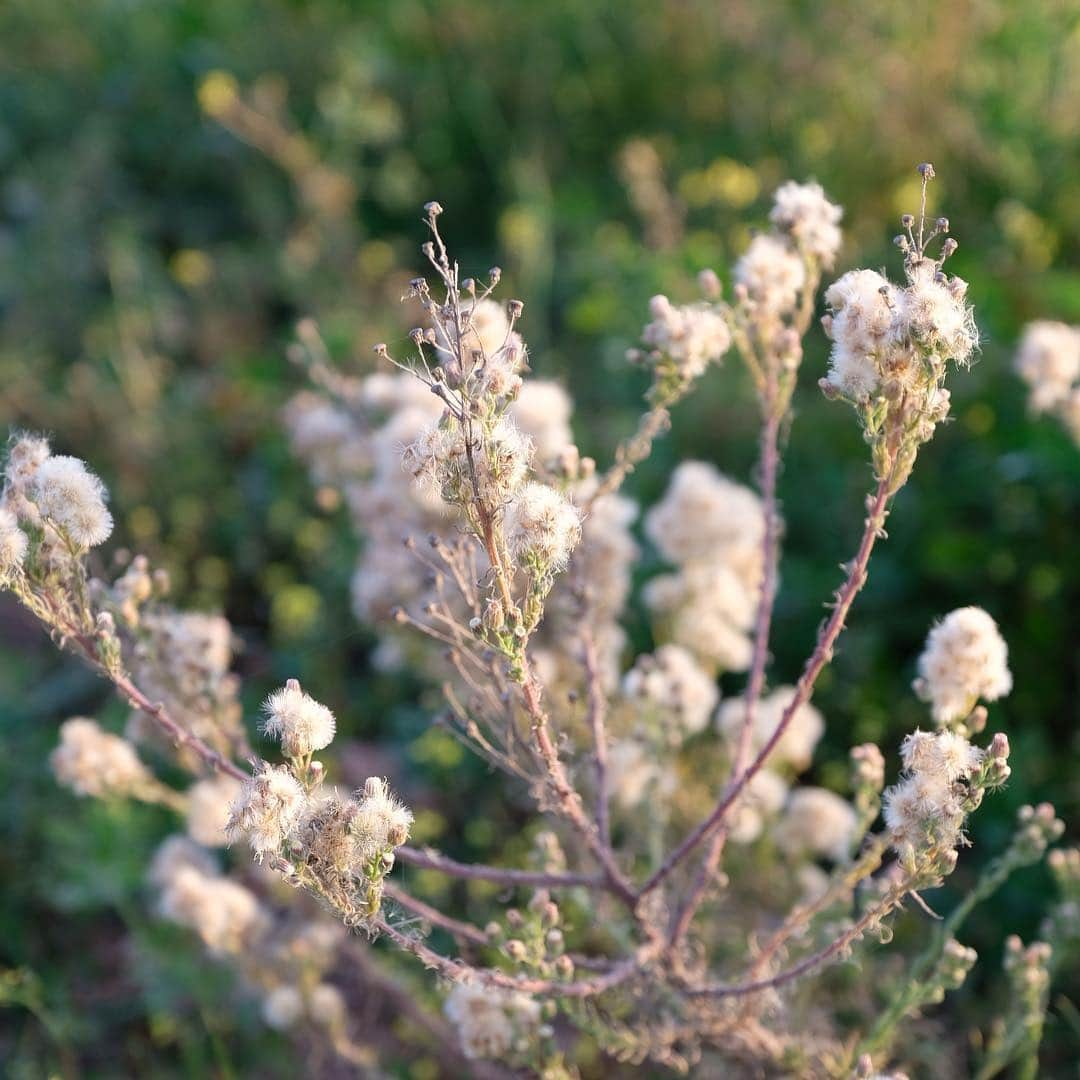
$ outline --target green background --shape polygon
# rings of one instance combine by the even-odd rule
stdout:
[[[1013,780],[975,816],[972,847],[935,905],[944,909],[1007,837],[1018,805],[1049,798],[1077,832],[1080,712],[1080,451],[1052,420],[1030,418],[1010,363],[1020,326],[1037,316],[1080,322],[1080,14],[1072,3],[969,2],[884,4],[677,0],[353,3],[234,0],[7,0],[0,8],[0,424],[51,431],[57,449],[86,458],[111,487],[119,542],[171,569],[179,604],[227,613],[246,645],[238,662],[251,712],[267,689],[294,675],[338,712],[342,733],[371,744],[424,812],[425,838],[460,856],[488,857],[524,818],[482,768],[424,730],[434,700],[421,685],[369,669],[373,637],[348,612],[348,583],[356,548],[343,514],[323,513],[279,423],[280,409],[304,379],[284,357],[297,317],[316,316],[337,360],[354,372],[372,368],[371,343],[403,341],[414,314],[397,302],[423,236],[419,205],[438,197],[447,237],[467,274],[502,265],[506,296],[522,296],[535,371],[562,379],[576,398],[578,440],[602,464],[636,419],[644,378],[624,364],[654,291],[689,300],[701,265],[725,274],[782,179],[815,177],[847,211],[841,265],[899,268],[889,239],[917,195],[916,161],[934,161],[933,210],[949,215],[983,340],[978,364],[951,380],[955,417],[923,451],[817,699],[829,722],[814,778],[843,788],[850,743],[877,739],[893,763],[899,738],[926,718],[909,685],[928,624],[951,608],[975,602],[995,615],[1009,644],[1016,689],[990,716],[1012,739]],[[148,852],[172,825],[163,812],[92,805],[56,788],[46,764],[59,722],[83,711],[122,721],[105,688],[52,645],[7,599],[0,603],[0,967],[29,968],[41,984],[3,995],[43,1006],[0,1010],[0,1048],[14,1075],[291,1075],[288,1054],[179,935],[151,919],[141,879]],[[773,680],[794,678],[857,535],[870,471],[852,413],[816,392],[828,344],[816,326],[811,333],[780,487],[787,532],[775,636]],[[628,489],[648,503],[680,457],[702,457],[747,483],[753,477],[755,410],[747,381],[734,362],[708,375]],[[229,71],[249,102],[304,138],[316,158],[354,186],[338,199],[321,197],[200,109],[196,89],[212,71]],[[1050,889],[1044,871],[1023,872],[964,932],[983,957],[969,985],[939,1010],[951,1026],[983,1021],[1002,990],[998,962],[1005,933],[1033,937]],[[631,140],[645,140],[657,151],[679,228],[652,230],[635,209],[620,161]],[[1067,1017],[1078,988],[1067,976],[1054,992],[1046,1070],[1065,1069],[1078,1044]],[[650,646],[638,606],[629,622],[637,646]],[[926,927],[912,915],[900,928],[916,940]],[[409,1075],[430,1075],[435,1063],[418,1058]],[[446,790],[469,791],[467,816]]]

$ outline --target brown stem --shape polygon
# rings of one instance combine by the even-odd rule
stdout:
[[[611,847],[608,792],[606,719],[607,701],[600,674],[595,637],[586,611],[582,636],[582,646],[588,698],[588,715],[593,744],[596,791],[596,824],[602,842],[607,848]]]
[[[580,886],[606,888],[606,880],[595,874],[530,871],[459,862],[430,849],[420,850],[406,845],[396,849],[395,854],[398,861],[411,865],[440,872],[452,877],[469,880],[485,880],[506,886],[543,888],[576,887]]]
[[[480,929],[472,925],[445,915],[426,903],[412,896],[403,889],[386,880],[383,886],[386,895],[428,923],[447,931],[456,938],[482,946],[489,945],[488,936]]]
[[[538,750],[547,770],[549,781],[559,802],[561,812],[578,830],[601,867],[610,890],[632,911],[636,908],[637,896],[630,883],[618,866],[612,851],[602,840],[596,825],[588,819],[583,809],[580,797],[571,784],[556,749],[551,740],[547,716],[540,701],[540,693],[527,661],[523,659],[523,696],[527,712],[530,717]]]
[[[757,773],[774,750],[799,708],[809,701],[820,672],[831,659],[835,643],[843,629],[846,617],[855,598],[865,581],[867,565],[874,545],[883,528],[892,475],[880,479],[875,495],[868,497],[868,512],[863,533],[856,555],[849,566],[848,575],[838,591],[832,613],[819,632],[817,642],[796,685],[795,692],[772,734],[748,766],[727,788],[710,814],[690,832],[640,890],[641,896],[658,886],[693,849],[717,826],[748,783]]]
[[[374,928],[385,935],[397,945],[417,958],[428,968],[453,981],[465,979],[484,985],[541,996],[583,998],[595,996],[621,984],[637,973],[653,954],[649,946],[643,947],[638,954],[617,963],[606,973],[578,982],[567,982],[523,976],[512,976],[496,969],[477,969],[458,960],[441,955],[417,939],[403,933],[379,917],[373,924]]]
[[[751,980],[736,984],[710,984],[696,988],[691,988],[686,992],[693,997],[723,997],[742,996],[778,987],[795,980],[817,967],[842,951],[865,932],[872,925],[894,908],[908,888],[909,881],[894,887],[886,898],[871,908],[846,931],[824,948],[782,972],[767,979]]]
[[[770,371],[762,403],[765,414],[760,441],[761,485],[764,519],[763,552],[763,572],[757,607],[751,664],[744,700],[744,714],[733,759],[729,785],[745,770],[750,754],[755,711],[763,689],[768,657],[772,615],[776,596],[779,554],[779,516],[777,510],[776,489],[779,466],[779,430],[783,418],[776,406],[777,388],[775,373]],[[689,892],[673,918],[669,932],[669,944],[675,947],[688,929],[716,873],[729,831],[722,826],[713,836]]]

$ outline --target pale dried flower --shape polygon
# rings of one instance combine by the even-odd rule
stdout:
[[[674,470],[663,497],[646,515],[645,532],[667,559],[677,564],[703,559],[722,560],[729,551],[737,557],[759,548],[764,532],[764,517],[759,496],[750,489],[731,480],[710,464],[698,461],[684,461]]]
[[[803,703],[797,708],[768,760],[773,768],[786,768],[797,774],[809,769],[815,748],[825,729],[824,719],[818,709],[810,703]],[[759,700],[755,709],[750,735],[751,750],[756,753],[764,746],[778,726],[783,714],[795,696],[795,687],[781,686]],[[716,718],[718,729],[732,748],[736,745],[746,714],[745,700],[740,696],[721,702]]]
[[[411,811],[395,796],[391,793],[385,780],[378,777],[369,777],[366,782],[354,816],[349,826],[358,857],[365,861],[378,857],[385,852],[406,842],[413,819]]]
[[[674,306],[664,295],[655,295],[650,301],[651,322],[644,327],[641,337],[644,343],[673,361],[683,377],[693,380],[703,374],[710,362],[719,362],[732,343],[731,332],[724,317],[708,304]]]
[[[823,788],[807,786],[797,788],[792,791],[776,834],[778,843],[784,850],[794,853],[804,852],[842,862],[848,857],[857,824],[857,814],[849,802],[833,792]]]
[[[704,671],[689,651],[676,644],[666,644],[657,649],[655,653],[639,656],[634,666],[623,678],[622,693],[647,714],[646,718],[657,721],[667,736],[676,742],[704,730],[720,695],[713,677]]]
[[[68,456],[51,456],[40,464],[33,479],[32,495],[41,514],[62,530],[71,543],[81,550],[92,548],[104,542],[112,532],[113,520],[105,504],[107,493],[100,479],[88,470],[83,460]]]
[[[92,719],[77,717],[67,721],[60,727],[60,743],[50,755],[51,766],[58,781],[79,795],[100,797],[133,795],[152,782],[152,776],[140,760],[131,744],[122,738],[104,731]]]
[[[539,1003],[524,994],[459,982],[451,990],[444,1007],[447,1018],[456,1026],[464,1053],[470,1059],[503,1059],[520,1046],[525,1049],[538,1030],[541,1018]]]
[[[953,611],[931,629],[918,662],[918,677],[914,684],[915,690],[923,700],[930,702],[933,717],[940,727],[965,718],[979,699],[994,701],[1008,694],[1012,687],[1012,676],[1007,665],[1008,655],[1007,646],[991,616],[979,607],[967,607]]]
[[[16,515],[5,506],[0,505],[0,579],[12,573],[22,566],[28,550],[28,536],[20,527]]]
[[[735,264],[734,277],[736,283],[744,287],[753,303],[770,314],[783,315],[795,309],[800,289],[806,284],[806,268],[803,260],[784,238],[770,234],[760,234],[753,239],[747,249]]]
[[[227,878],[203,872],[191,865],[179,867],[167,882],[161,896],[159,907],[164,917],[196,932],[212,954],[238,954],[249,948],[253,940],[266,929],[269,918],[252,892]]]
[[[230,844],[244,839],[249,842],[258,859],[269,852],[276,852],[297,823],[306,801],[304,790],[288,768],[261,762],[252,776],[244,782],[240,793],[231,806],[225,833]]]
[[[1042,320],[1030,323],[1024,328],[1015,361],[1016,371],[1029,387],[1029,404],[1034,413],[1056,411],[1074,436],[1080,439],[1080,328],[1060,322]]]
[[[283,985],[273,988],[264,998],[262,1004],[262,1016],[267,1025],[276,1030],[286,1030],[296,1024],[304,1015],[304,1003],[302,995],[295,987]]]
[[[842,208],[828,200],[821,186],[814,182],[802,183],[787,181],[776,190],[770,220],[775,226],[791,235],[800,249],[815,258],[820,265],[828,270],[833,264],[843,240],[839,224],[843,216]]]
[[[329,745],[335,736],[336,724],[332,711],[305,693],[296,680],[289,680],[285,687],[272,693],[265,701],[262,729],[266,735],[279,740],[284,754],[289,757],[302,757]]]
[[[506,508],[504,522],[506,540],[511,552],[518,561],[537,563],[541,568],[562,569],[581,536],[581,513],[567,497],[554,488],[537,482],[529,482],[520,489]]]

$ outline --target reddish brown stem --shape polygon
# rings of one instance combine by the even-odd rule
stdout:
[[[868,498],[868,512],[862,537],[855,557],[850,564],[848,575],[838,591],[831,615],[821,628],[814,651],[809,658],[797,684],[791,701],[785,709],[773,733],[744,771],[729,785],[710,814],[690,832],[640,890],[642,896],[660,884],[702,840],[712,833],[748,783],[764,764],[784,734],[798,709],[809,701],[820,672],[831,659],[835,643],[844,627],[845,620],[855,598],[865,581],[867,565],[874,545],[884,526],[891,477],[886,477],[879,482],[875,495]]]
[[[756,708],[762,693],[768,657],[772,615],[776,596],[779,558],[779,518],[776,502],[776,488],[779,469],[779,434],[782,418],[776,406],[777,389],[774,375],[770,375],[769,384],[764,397],[765,416],[761,434],[761,487],[764,519],[763,552],[763,570],[756,615],[751,664],[744,700],[744,714],[733,759],[729,783],[733,782],[746,768],[751,749],[751,739]],[[687,931],[716,873],[729,831],[722,826],[714,833],[690,890],[673,917],[669,933],[669,943],[674,948]]]

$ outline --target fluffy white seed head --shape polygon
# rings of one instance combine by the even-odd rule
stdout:
[[[336,729],[335,718],[330,709],[315,700],[303,691],[296,680],[289,680],[285,687],[271,694],[264,704],[263,732],[268,736],[279,740],[286,757],[301,757],[328,746],[333,739]]]
[[[759,307],[780,316],[795,309],[799,292],[806,283],[806,268],[803,260],[784,238],[768,234],[762,234],[755,237],[734,267],[734,280],[746,289],[751,300]]]
[[[304,1002],[301,993],[293,986],[282,985],[274,988],[264,997],[262,1004],[262,1016],[267,1025],[276,1030],[286,1030],[296,1024],[304,1015]]]
[[[268,852],[276,852],[298,822],[306,801],[304,790],[287,767],[270,765],[262,761],[255,772],[243,785],[239,794],[231,806],[225,833],[230,844],[247,839],[259,860]]]
[[[760,498],[750,489],[731,480],[709,463],[685,460],[674,470],[663,498],[648,513],[645,520],[645,532],[667,559],[676,564],[683,564],[693,560],[716,558],[731,553],[736,559],[759,548],[764,531],[764,516]]]
[[[769,759],[774,768],[790,770],[796,774],[805,771],[811,764],[815,747],[824,733],[825,723],[822,714],[811,703],[804,703],[795,712]],[[760,699],[755,710],[750,736],[752,749],[755,753],[763,747],[776,729],[784,712],[793,700],[795,689],[789,687],[780,687]],[[737,744],[746,714],[744,699],[740,696],[723,702],[717,713],[717,726],[729,746],[734,748]]]
[[[1042,412],[1063,406],[1074,392],[1074,386],[1080,379],[1080,328],[1053,321],[1036,321],[1027,325],[1021,338],[1015,364],[1017,372],[1030,388],[1029,403],[1034,411]]]
[[[266,930],[269,918],[252,892],[240,885],[215,873],[208,873],[193,865],[184,865],[177,868],[164,885],[158,908],[164,918],[195,931],[211,953],[238,955],[251,948],[253,941]]]
[[[748,782],[730,814],[730,838],[734,843],[747,844],[752,843],[762,835],[768,822],[776,817],[784,805],[788,795],[788,785],[780,776],[768,769],[760,769]]]
[[[965,737],[949,731],[930,733],[917,730],[904,738],[901,753],[905,769],[948,783],[961,779],[968,779],[981,764],[984,757],[983,751],[969,743]]]
[[[413,820],[412,812],[391,792],[385,779],[378,777],[369,777],[359,798],[357,809],[350,824],[350,829],[355,845],[356,855],[365,863],[406,842]]]
[[[1007,664],[1008,656],[1007,646],[991,616],[979,607],[966,607],[952,612],[931,630],[918,663],[918,677],[913,686],[923,700],[928,701],[935,721],[942,726],[965,718],[978,700],[996,701],[1012,689],[1012,676]]]
[[[14,572],[23,565],[28,548],[28,536],[20,527],[16,515],[5,506],[0,505],[0,580]]]
[[[792,792],[787,804],[783,818],[777,830],[777,840],[782,848],[793,853],[806,852],[839,861],[845,860],[849,853],[857,824],[857,814],[849,802],[829,790],[817,787],[799,787]]]
[[[665,295],[655,295],[650,302],[650,313],[653,319],[642,330],[642,339],[644,343],[673,360],[684,377],[692,379],[702,375],[710,362],[719,362],[730,346],[732,339],[726,320],[708,304],[673,306]]]
[[[50,756],[51,767],[58,781],[79,795],[100,797],[133,795],[152,781],[151,775],[138,757],[133,747],[124,739],[104,731],[91,719],[77,717],[67,721],[60,727],[60,742]]]
[[[667,736],[676,742],[705,729],[720,694],[714,680],[700,665],[689,650],[675,644],[665,644],[654,653],[640,656],[631,670],[624,676],[622,688],[624,695],[638,706],[648,718],[656,718]]]
[[[821,266],[827,269],[833,265],[842,241],[839,223],[843,215],[842,208],[828,201],[821,186],[813,182],[800,184],[794,181],[788,181],[780,186],[775,193],[770,220],[776,227],[789,233],[801,249],[815,258]]]
[[[105,505],[107,493],[100,479],[88,470],[83,461],[67,456],[48,457],[39,467],[33,479],[32,494],[40,513],[60,528],[77,548],[85,550],[103,543],[112,532],[113,520]]]
[[[509,415],[517,427],[534,444],[536,459],[542,463],[548,463],[574,442],[570,425],[573,403],[567,391],[558,383],[552,380],[530,379],[523,384],[517,397],[510,406]]]
[[[524,994],[459,982],[451,989],[444,1006],[445,1015],[457,1029],[464,1054],[471,1059],[503,1059],[521,1044],[527,1044],[539,1028],[541,1015],[539,1003]]]
[[[537,482],[530,482],[523,485],[506,507],[504,521],[506,541],[514,557],[520,561],[536,562],[541,568],[560,569],[565,566],[581,535],[581,513],[567,497],[556,489]]]

